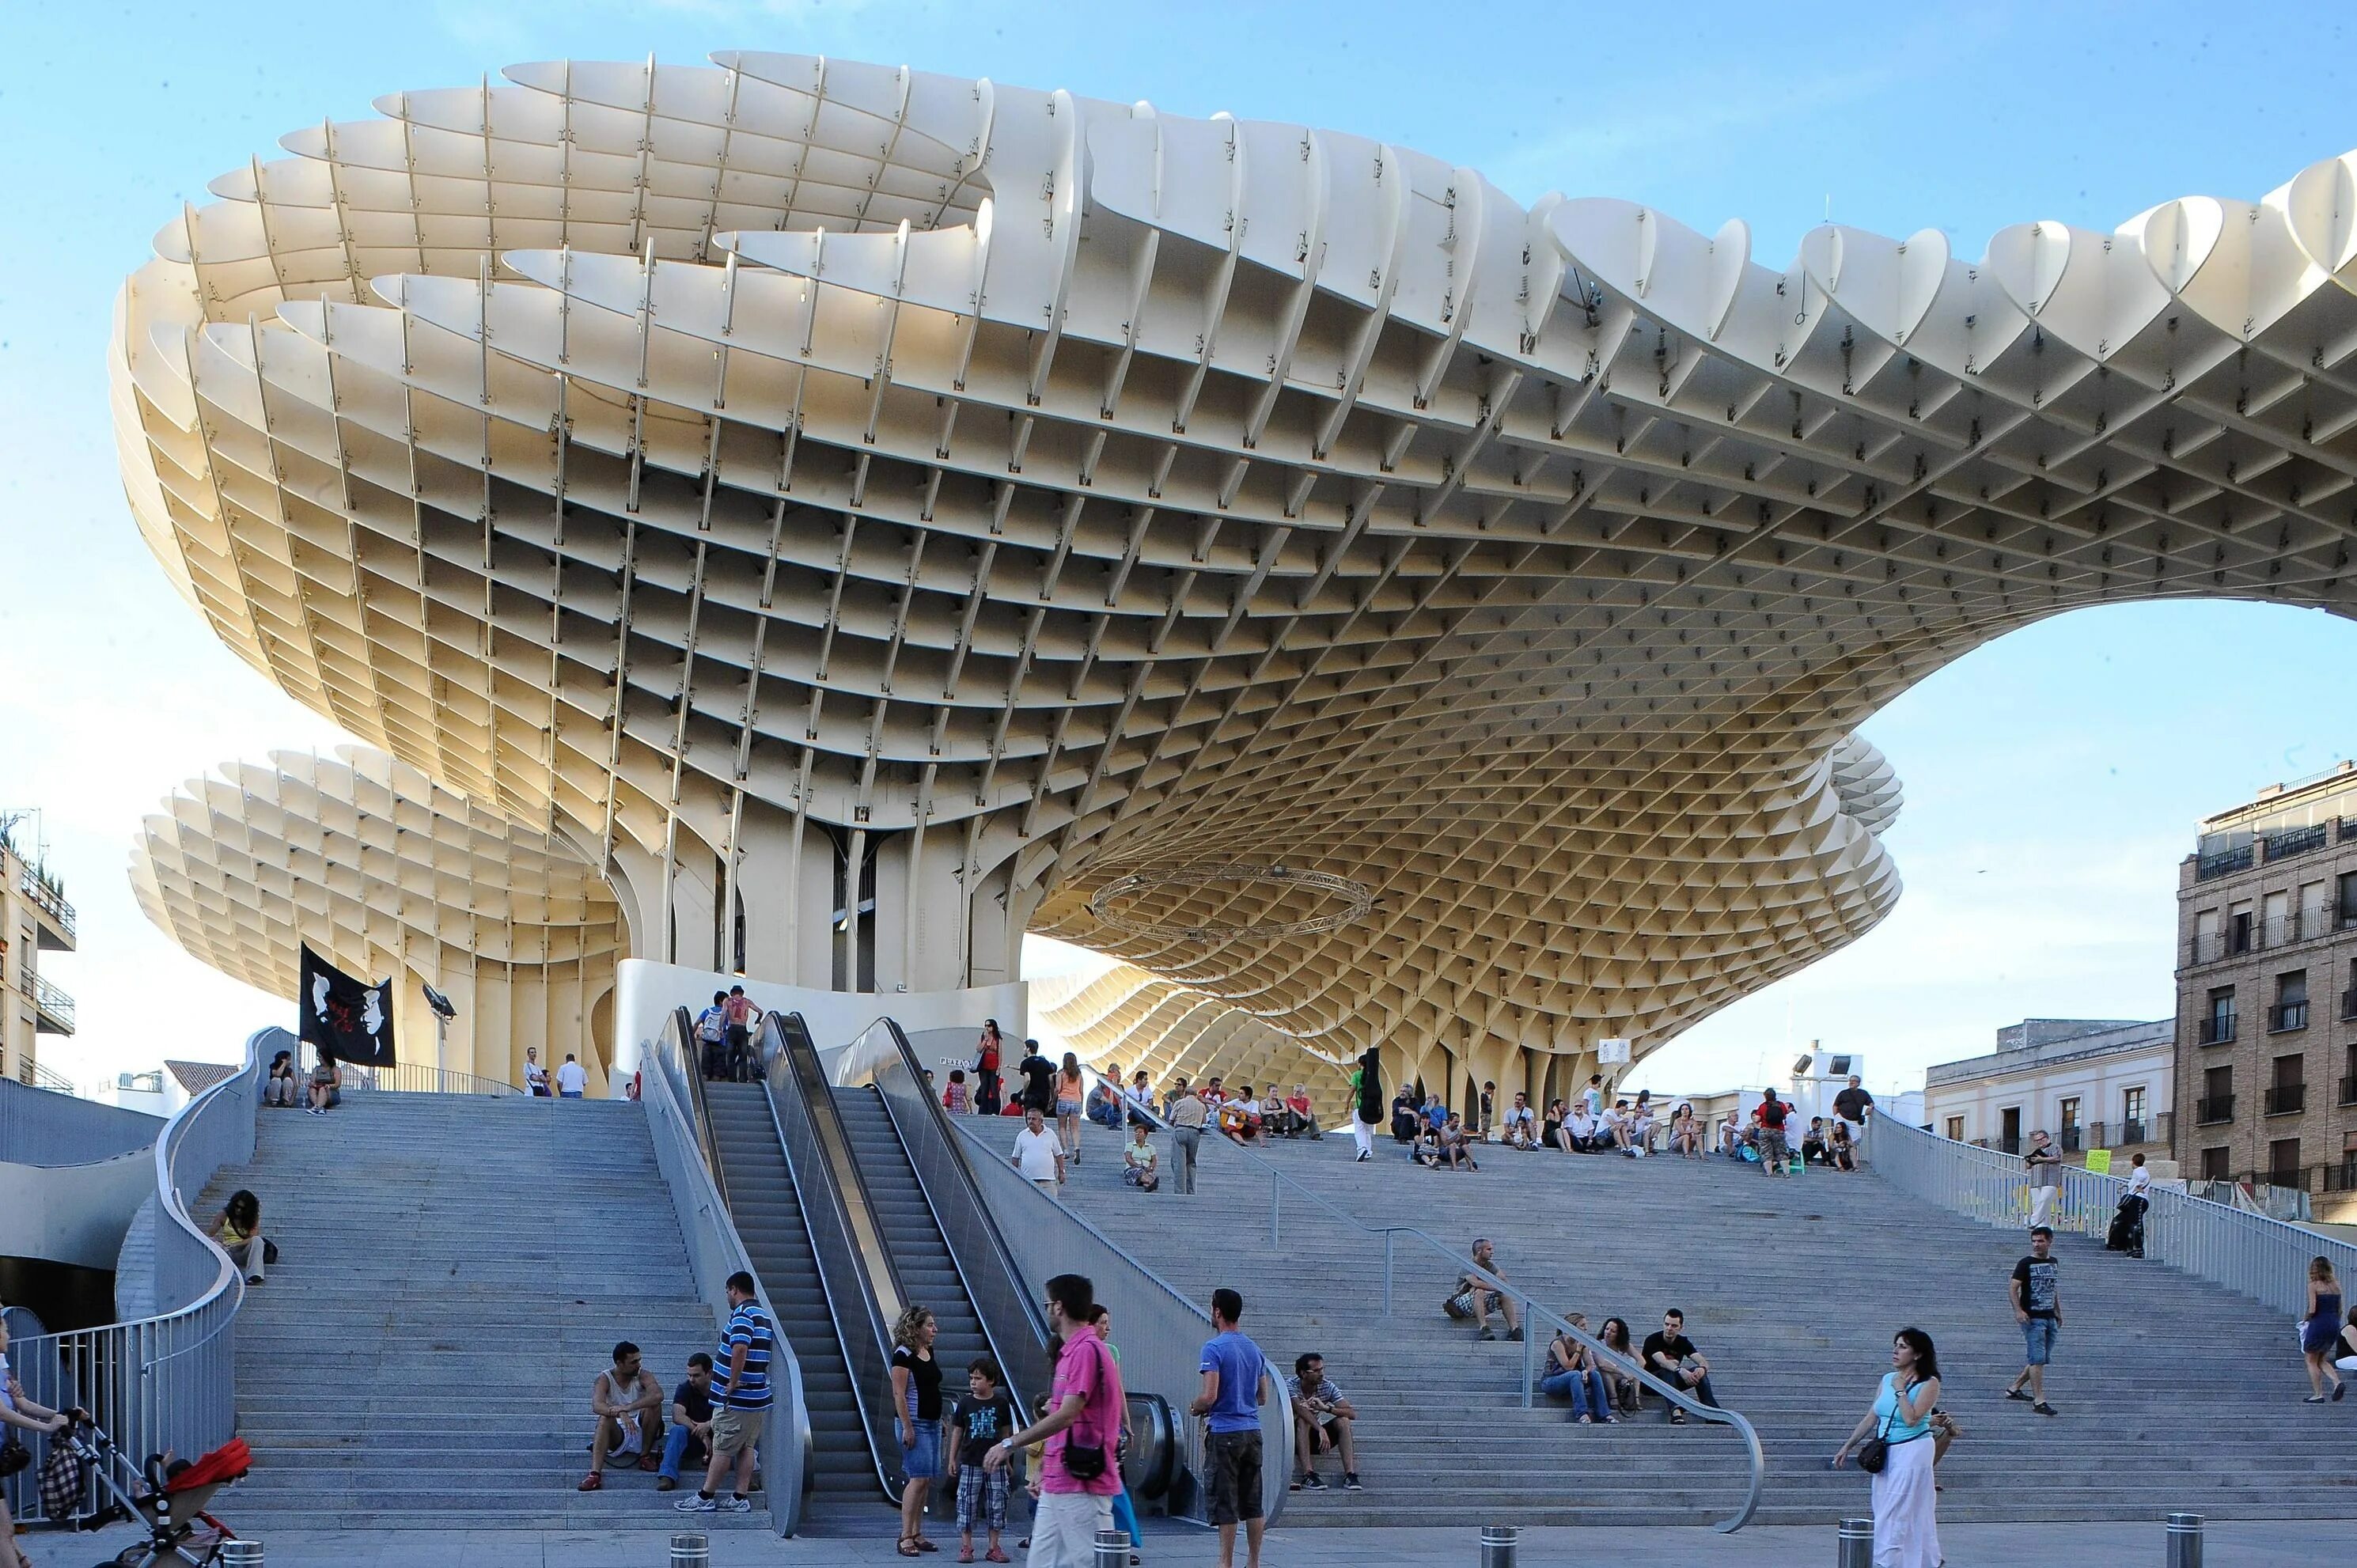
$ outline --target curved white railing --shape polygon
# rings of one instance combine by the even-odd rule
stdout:
[[[187,1207],[221,1167],[252,1160],[263,1064],[273,1052],[295,1045],[285,1030],[271,1027],[250,1036],[242,1069],[197,1095],[167,1122],[154,1150],[157,1206],[155,1248],[156,1314],[137,1320],[29,1338],[11,1344],[10,1367],[32,1402],[53,1408],[84,1407],[125,1453],[139,1455],[169,1449],[192,1459],[233,1436],[236,1411],[232,1326],[244,1293],[241,1273]],[[35,1466],[7,1482],[12,1512],[19,1521],[41,1520]]]
[[[2328,1256],[2344,1280],[2357,1273],[2357,1246],[2309,1229],[2200,1198],[2171,1187],[2154,1187],[2146,1218],[2145,1256],[2294,1315],[2306,1310],[2305,1282],[2311,1259]],[[1867,1147],[1871,1170],[1916,1198],[1988,1225],[2018,1229],[2027,1226],[2029,1204],[2027,1167],[2021,1157],[1953,1141],[1878,1115],[1869,1124]],[[2057,1232],[2104,1237],[2128,1184],[2123,1177],[2065,1165],[2059,1192],[2050,1209],[2050,1223]]]

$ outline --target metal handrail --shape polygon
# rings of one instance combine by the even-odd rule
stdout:
[[[1119,1321],[1143,1332],[1124,1361],[1125,1388],[1159,1396],[1169,1409],[1179,1437],[1173,1511],[1201,1522],[1205,1506],[1198,1478],[1205,1473],[1204,1421],[1188,1411],[1200,1385],[1200,1362],[1189,1341],[1199,1333],[1208,1338],[1211,1323],[1207,1311],[1073,1208],[1043,1193],[991,1148],[990,1136],[1007,1130],[999,1117],[972,1117],[952,1122],[982,1153],[964,1152],[978,1185],[1001,1214],[1027,1216],[1004,1230],[1028,1278],[1037,1284],[1067,1271],[1092,1278],[1099,1300],[1113,1307]],[[1293,1436],[1291,1401],[1285,1380],[1269,1369],[1274,1399],[1261,1408],[1264,1454],[1271,1456],[1290,1454]],[[1264,1465],[1263,1518],[1275,1524],[1287,1503],[1290,1465],[1269,1462]]]
[[[881,1403],[880,1391],[888,1386],[891,1324],[907,1298],[894,1273],[877,1218],[805,1022],[799,1013],[771,1012],[764,1019],[759,1045],[771,1117],[795,1189],[851,1381],[851,1391],[868,1440],[877,1478],[887,1498],[897,1503],[901,1487],[897,1416]]]
[[[699,1293],[724,1325],[727,1317],[726,1281],[739,1270],[754,1276],[756,1296],[771,1321],[773,1340],[770,1373],[774,1396],[782,1396],[784,1419],[773,1424],[762,1456],[771,1476],[799,1476],[800,1486],[771,1486],[767,1494],[773,1524],[780,1536],[793,1536],[802,1525],[806,1496],[815,1485],[815,1461],[808,1403],[798,1359],[784,1335],[772,1302],[735,1227],[716,1169],[698,1163],[712,1158],[709,1144],[691,1124],[694,1115],[680,1099],[673,1052],[690,1064],[689,1081],[700,1084],[688,1016],[683,1008],[653,1050],[657,1070],[645,1078],[641,1096],[660,1165],[683,1223],[683,1236]]]
[[[1522,1307],[1526,1324],[1523,1339],[1522,1403],[1526,1409],[1533,1404],[1539,1374],[1535,1352],[1537,1337],[1528,1326],[1542,1323],[1581,1344],[1671,1403],[1708,1423],[1730,1426],[1746,1444],[1750,1468],[1748,1492],[1737,1511],[1713,1527],[1723,1534],[1741,1530],[1754,1516],[1764,1484],[1765,1454],[1753,1423],[1738,1411],[1704,1403],[1633,1360],[1607,1347],[1600,1338],[1575,1326],[1525,1290],[1484,1269],[1430,1233],[1414,1226],[1371,1225],[1275,1166],[1247,1146],[1237,1145],[1238,1153],[1259,1166],[1271,1181],[1269,1225],[1271,1244],[1280,1242],[1282,1193],[1289,1187],[1341,1222],[1370,1235],[1382,1235],[1384,1244],[1383,1315],[1394,1316],[1393,1285],[1396,1240],[1403,1235],[1417,1240],[1467,1277],[1514,1299]],[[1168,1124],[1157,1112],[1144,1112],[1157,1127]]]
[[[1029,1409],[1028,1395],[1045,1392],[1052,1380],[1047,1353],[1050,1326],[1029,1290],[949,1124],[948,1114],[934,1095],[907,1036],[897,1022],[887,1017],[870,1027],[888,1030],[896,1053],[873,1074],[875,1084],[916,1176],[920,1191],[943,1240],[956,1239],[949,1258],[973,1307],[985,1341],[1020,1409]]]
[[[62,1023],[67,1033],[74,1033],[76,1019],[76,1005],[70,995],[36,972],[29,971],[23,976],[38,1009]]]
[[[19,891],[56,920],[60,929],[70,938],[77,935],[77,916],[72,905],[65,899],[59,887],[50,882],[44,873],[37,872],[32,863],[20,861]]]
[[[658,1070],[670,1075],[670,1086],[688,1117],[694,1142],[706,1173],[722,1203],[724,1211],[731,1213],[724,1161],[720,1158],[715,1137],[700,1051],[690,1014],[685,1007],[676,1007],[666,1020],[667,1028],[662,1043],[672,1049],[656,1051]]]
[[[17,1340],[11,1347],[12,1369],[32,1402],[52,1408],[85,1407],[126,1453],[204,1453],[234,1434],[236,1419],[235,1370],[231,1328],[244,1294],[242,1273],[188,1212],[183,1194],[199,1193],[220,1167],[252,1160],[264,1060],[292,1037],[274,1027],[250,1036],[242,1070],[205,1089],[168,1119],[155,1144],[156,1313],[140,1319]],[[42,1520],[35,1466],[1,1484],[18,1522]]]
[[[2235,1208],[2155,1183],[2147,1194],[2145,1256],[2288,1313],[2304,1311],[2307,1265],[2316,1256],[2328,1256],[2344,1278],[2357,1272],[2357,1246],[2297,1225]],[[1899,1188],[1933,1206],[1994,1226],[2019,1229],[2029,1206],[2026,1167],[2020,1159],[1954,1142],[1886,1117],[1876,1117],[1869,1125],[1870,1168]],[[2102,1237],[2129,1184],[2123,1177],[2064,1165],[2061,1192],[2050,1207],[2049,1222],[2056,1231]]]
[[[496,1097],[516,1097],[525,1092],[511,1083],[470,1073],[414,1062],[398,1062],[390,1066],[373,1067],[339,1059],[339,1089],[355,1091],[476,1094]],[[297,1075],[307,1075],[317,1061],[317,1047],[309,1041],[293,1042]]]

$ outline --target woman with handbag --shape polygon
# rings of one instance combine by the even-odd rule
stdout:
[[[30,1466],[34,1455],[18,1433],[54,1434],[65,1431],[72,1420],[85,1418],[81,1409],[63,1413],[42,1406],[27,1399],[6,1361],[9,1342],[5,1313],[0,1313],[0,1477],[12,1476]],[[33,1568],[30,1562],[17,1547],[13,1520],[4,1495],[0,1495],[0,1568]]]
[[[1938,1539],[1932,1412],[1939,1399],[1941,1383],[1934,1346],[1929,1335],[1912,1326],[1901,1329],[1894,1338],[1890,1371],[1883,1379],[1875,1403],[1831,1460],[1832,1468],[1840,1468],[1855,1450],[1861,1468],[1871,1474],[1874,1522],[1873,1568],[1938,1568],[1943,1560]]]

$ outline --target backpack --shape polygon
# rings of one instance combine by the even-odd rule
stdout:
[[[697,1022],[696,1034],[699,1040],[710,1044],[717,1044],[722,1036],[725,1014],[722,1006],[716,1004],[705,1010]]]

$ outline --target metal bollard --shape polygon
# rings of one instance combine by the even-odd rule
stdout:
[[[1518,1526],[1491,1525],[1481,1528],[1480,1538],[1481,1568],[1515,1568],[1518,1548]]]
[[[2201,1568],[2203,1561],[2203,1515],[2189,1512],[2173,1512],[2167,1515],[2166,1558],[2167,1568]]]
[[[708,1535],[701,1532],[681,1532],[671,1535],[670,1568],[710,1568],[711,1556]]]
[[[241,1539],[223,1541],[218,1560],[222,1568],[263,1568],[265,1561],[264,1544],[257,1541]]]
[[[1131,1541],[1127,1532],[1114,1528],[1097,1530],[1094,1535],[1094,1568],[1128,1568]]]
[[[1836,1568],[1871,1568],[1874,1541],[1874,1526],[1871,1518],[1844,1518],[1838,1523]]]

